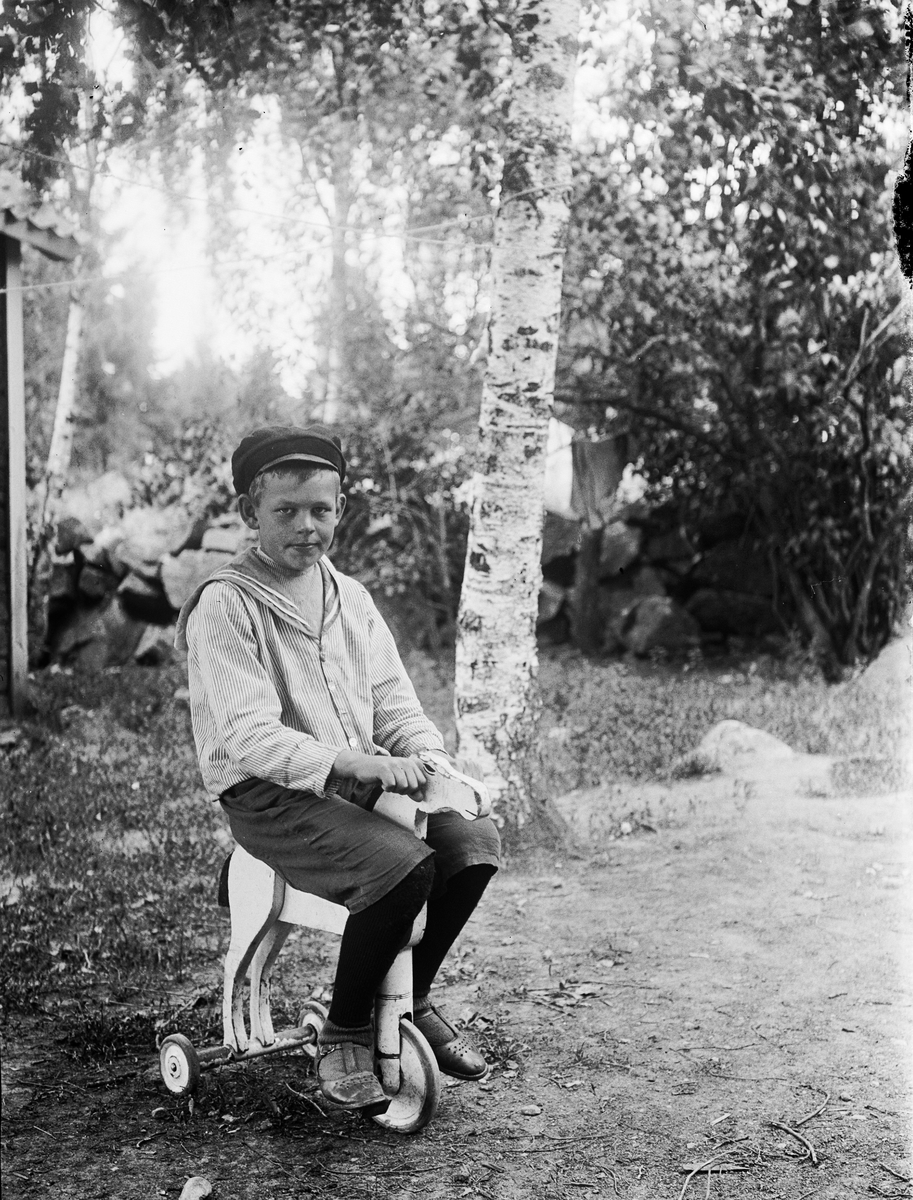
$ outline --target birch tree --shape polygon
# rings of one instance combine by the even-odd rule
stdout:
[[[471,522],[459,615],[456,663],[456,710],[460,754],[480,762],[499,811],[508,826],[517,831],[541,812],[537,791],[537,660],[535,626],[541,575],[540,557],[548,419],[552,406],[571,168],[571,125],[579,16],[579,0],[518,0],[510,12],[512,75],[499,209],[495,225],[490,340],[481,407],[478,464],[472,480]]]

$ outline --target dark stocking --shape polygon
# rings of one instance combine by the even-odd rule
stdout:
[[[434,979],[446,955],[475,909],[490,879],[495,874],[495,868],[487,863],[466,867],[448,880],[445,893],[428,900],[426,931],[420,943],[413,949],[413,986],[416,1013],[427,1007],[427,997]]]
[[[406,942],[414,920],[428,896],[433,881],[434,859],[428,856],[388,893],[369,907],[348,917],[342,937],[329,1018],[335,1029],[351,1029],[362,1028],[370,1024],[375,994],[396,955]]]

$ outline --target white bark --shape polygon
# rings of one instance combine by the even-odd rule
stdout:
[[[56,411],[48,457],[46,473],[50,496],[58,497],[62,490],[70,467],[76,406],[76,390],[84,314],[83,305],[80,297],[73,295],[70,299],[67,328]]]
[[[71,460],[76,407],[77,378],[83,326],[83,305],[80,297],[73,293],[70,299],[65,343],[54,423],[44,477],[40,486],[36,555],[44,553],[48,538],[52,535],[61,496],[65,486]]]
[[[511,15],[513,74],[501,204],[496,224],[493,269],[493,313],[480,419],[479,460],[474,478],[470,534],[458,624],[456,675],[456,710],[460,753],[481,762],[501,816],[515,828],[525,824],[536,814],[535,777],[537,772],[536,611],[541,578],[541,538],[548,421],[552,407],[571,163],[571,124],[579,15],[578,0],[517,0]]]

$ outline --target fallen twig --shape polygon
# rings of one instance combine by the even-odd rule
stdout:
[[[292,1087],[286,1082],[285,1086],[295,1097],[307,1103],[319,1113],[322,1117],[326,1117],[327,1113],[310,1097]]]
[[[825,1098],[820,1107],[808,1116],[796,1122],[794,1127],[798,1128],[804,1125],[819,1115],[827,1105],[830,1099],[830,1093],[826,1093]]]
[[[684,1182],[679,1196],[679,1200],[683,1200],[691,1181],[695,1176],[708,1168],[722,1158],[733,1151],[726,1150],[713,1156],[709,1159],[690,1170]]]
[[[814,1166],[818,1166],[818,1160],[816,1152],[812,1144],[802,1135],[793,1128],[778,1122],[772,1121],[768,1123],[773,1127],[777,1128],[787,1133],[798,1140],[806,1148],[806,1155]]]
[[[878,1165],[889,1174],[904,1183],[907,1184],[913,1183],[913,1179],[902,1175],[895,1171],[886,1164],[880,1161]]]
[[[530,995],[528,998],[532,1002],[551,1009],[562,1014],[566,1014],[573,1009],[576,1005],[562,1006],[558,1005],[537,996]]]

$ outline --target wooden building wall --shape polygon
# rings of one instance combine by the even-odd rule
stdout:
[[[10,393],[7,382],[6,337],[6,294],[0,294],[0,338],[0,716],[10,716],[10,655],[11,625],[10,514],[7,493],[7,483],[10,478]],[[4,239],[0,239],[0,282],[6,281],[6,266],[4,250]]]
[[[0,293],[0,718],[10,714],[11,688],[10,668],[11,634],[11,570],[9,508],[8,502],[9,460],[9,408],[6,321],[6,293]],[[0,237],[0,283],[6,282],[4,239]]]
[[[25,466],[23,315],[21,284],[21,248],[17,239],[0,235],[0,253],[3,308],[0,312],[0,356],[0,499],[0,716],[19,716],[24,707],[28,665],[26,593],[27,569]]]

